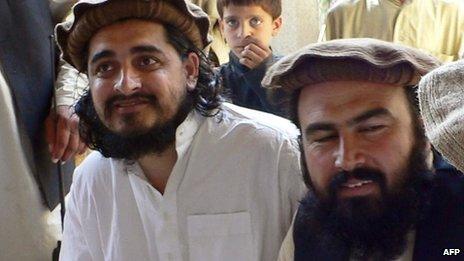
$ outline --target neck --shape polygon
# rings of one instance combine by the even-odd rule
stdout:
[[[160,154],[153,154],[147,155],[142,157],[137,160],[147,179],[150,184],[162,194],[164,194],[164,191],[167,184],[168,179],[177,160],[177,153],[175,149],[175,145],[173,144]]]

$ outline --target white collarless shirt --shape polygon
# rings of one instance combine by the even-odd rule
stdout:
[[[66,215],[61,260],[222,260],[276,260],[280,245],[291,222],[292,216],[304,191],[299,162],[299,149],[296,142],[297,130],[289,121],[269,114],[251,110],[225,103],[222,107],[222,120],[216,117],[206,118],[193,111],[176,131],[176,147],[178,159],[169,178],[163,196],[148,183],[139,165],[134,162],[105,158],[95,151],[76,169]]]

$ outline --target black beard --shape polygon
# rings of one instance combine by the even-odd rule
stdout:
[[[80,135],[89,148],[101,152],[104,157],[108,157],[132,160],[136,160],[142,156],[150,154],[158,154],[164,151],[175,142],[175,137],[177,128],[194,108],[192,95],[188,92],[182,100],[176,113],[172,118],[164,122],[156,124],[147,130],[141,131],[136,131],[124,134],[117,134],[107,128],[102,122],[96,113],[90,92],[88,92],[77,102],[75,110],[80,119],[79,127]],[[156,107],[157,103],[152,105]]]
[[[430,188],[432,173],[427,167],[422,146],[414,146],[409,159],[409,166],[399,174],[404,175],[404,179],[394,188],[387,189],[385,183],[385,175],[378,171],[370,169],[358,169],[350,173],[338,173],[330,186],[328,196],[323,196],[310,190],[301,203],[294,225],[295,260],[348,260],[352,258],[363,260],[391,260],[397,258],[405,251],[407,244],[407,235],[419,220],[429,200],[427,192]],[[337,201],[336,190],[350,174],[359,179],[369,179],[375,181],[380,187],[382,197],[376,198],[358,197],[345,200]]]

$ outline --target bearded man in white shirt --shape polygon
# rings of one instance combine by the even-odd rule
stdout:
[[[160,1],[130,0],[106,0],[100,1],[82,1],[74,7],[75,22],[58,25],[57,38],[63,51],[63,58],[89,77],[89,92],[77,103],[76,112],[81,119],[80,130],[85,142],[95,151],[76,169],[66,217],[61,260],[275,260],[283,237],[290,224],[297,200],[302,194],[303,186],[300,180],[299,153],[295,138],[298,132],[287,120],[268,114],[242,108],[222,102],[214,73],[201,50],[210,42],[207,34],[209,23],[206,14],[196,6],[183,0]]]

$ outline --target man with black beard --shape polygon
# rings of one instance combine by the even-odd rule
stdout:
[[[84,0],[73,7],[74,21],[57,26],[57,38],[65,60],[82,72],[86,73],[89,79],[89,92],[77,103],[76,112],[80,119],[80,132],[87,145],[94,150],[75,171],[65,221],[60,260],[275,260],[282,241],[289,226],[299,198],[303,195],[296,128],[287,120],[268,114],[242,108],[222,102],[217,80],[202,49],[209,44],[208,30],[209,22],[205,13],[187,0]]]
[[[416,98],[416,86],[421,77],[440,64],[438,60],[415,49],[372,39],[349,39],[332,41],[310,45],[300,51],[281,60],[270,69],[262,82],[268,87],[280,87],[293,92],[289,105],[294,121],[301,129],[301,145],[305,183],[310,190],[302,200],[294,220],[293,228],[289,232],[282,246],[279,260],[440,260],[447,249],[464,247],[464,181],[460,173],[442,160],[439,155],[433,155],[423,130]]]

